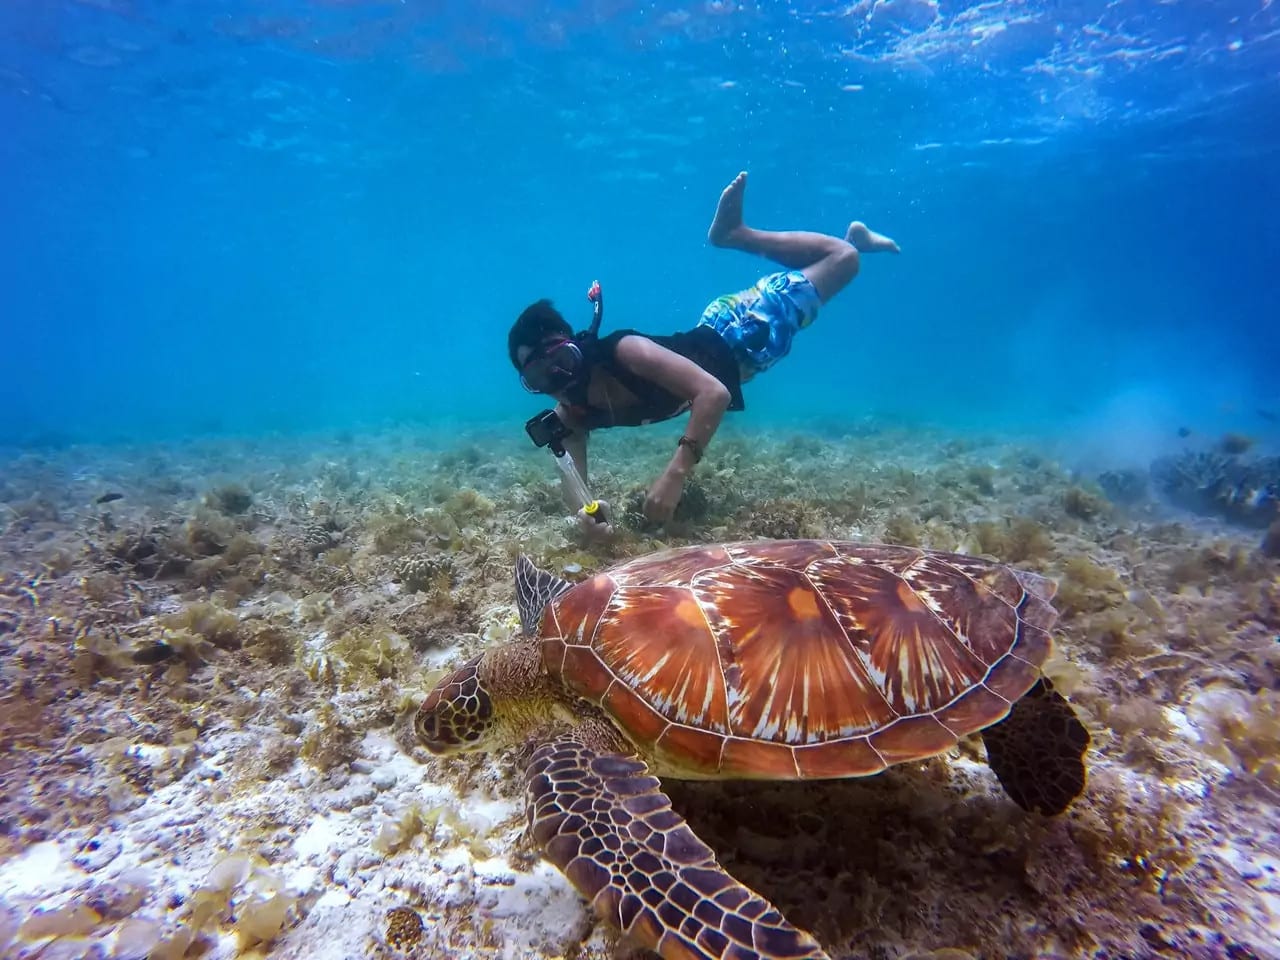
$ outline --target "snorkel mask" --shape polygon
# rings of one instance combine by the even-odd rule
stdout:
[[[582,345],[596,339],[603,315],[603,298],[600,284],[596,280],[589,289],[588,298],[594,305],[592,323],[588,329],[575,335],[549,341],[531,352],[520,368],[521,383],[528,392],[546,394],[560,393],[579,383],[587,371]]]
[[[521,367],[520,378],[525,389],[532,393],[553,394],[564,391],[578,380],[584,368],[582,348],[571,337],[548,342],[531,353]]]

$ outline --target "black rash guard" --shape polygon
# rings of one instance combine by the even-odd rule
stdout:
[[[602,408],[591,405],[586,398],[591,376],[571,393],[566,405],[587,431],[610,426],[638,426],[669,419],[689,409],[690,402],[671,393],[658,384],[636,375],[616,359],[617,343],[628,334],[642,336],[690,360],[719,380],[730,392],[730,411],[744,410],[739,368],[729,346],[717,331],[708,326],[698,326],[691,330],[670,335],[651,335],[628,329],[618,330],[598,340],[585,351],[589,371],[599,368],[614,378],[636,397],[636,401],[624,407]]]

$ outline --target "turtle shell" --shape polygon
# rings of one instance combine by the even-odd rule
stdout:
[[[744,542],[673,549],[629,561],[576,585],[546,606],[539,631],[547,670],[568,690],[602,708],[642,752],[668,773],[693,778],[806,779],[863,776],[945,751],[959,739],[1001,720],[1038,679],[1051,649],[1050,631],[1056,619],[1053,582],[982,558],[894,546],[813,540]]]

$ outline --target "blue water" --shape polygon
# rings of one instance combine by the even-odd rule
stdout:
[[[505,331],[528,301],[547,295],[585,326],[587,284],[599,278],[608,298],[606,324],[664,333],[691,326],[708,299],[749,285],[769,265],[704,243],[718,191],[741,169],[748,170],[747,219],[756,226],[840,232],[856,216],[902,243],[901,257],[874,256],[780,365],[749,385],[739,425],[876,416],[967,428],[1109,433],[1119,447],[1187,425],[1274,438],[1280,398],[1277,274],[1280,246],[1280,6],[1269,1],[1020,3],[582,3],[179,0],[8,0],[0,10],[1,436],[9,440],[156,438],[204,433],[361,429],[392,422],[511,421],[513,439],[540,401],[523,393],[506,358]]]

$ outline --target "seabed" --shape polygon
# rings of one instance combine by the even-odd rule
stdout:
[[[672,529],[644,530],[637,501],[668,456],[675,435],[621,431],[593,445],[594,489],[624,516],[624,533],[608,549],[586,549],[566,521],[547,452],[514,450],[510,431],[420,432],[0,451],[0,954],[16,958],[578,958],[631,956],[525,840],[520,773],[507,755],[436,760],[414,742],[410,721],[419,700],[444,669],[517,631],[511,570],[519,551],[571,580],[661,546],[756,537],[835,537],[982,553],[1059,580],[1054,683],[1070,697],[1092,733],[1087,792],[1064,816],[1026,815],[1002,794],[977,742],[870,779],[806,785],[666,783],[676,807],[737,877],[767,896],[838,958],[1280,958],[1280,531],[1266,532],[1265,490],[1242,485],[1269,463],[1202,451],[1145,469],[1076,474],[1054,450],[1025,441],[860,424],[760,433],[722,431],[694,477]]]

